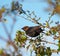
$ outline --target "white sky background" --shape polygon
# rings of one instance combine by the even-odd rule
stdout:
[[[49,15],[48,15],[49,13],[44,12],[44,9],[43,8],[47,7],[47,4],[43,2],[39,2],[40,0],[26,0],[24,2],[19,2],[23,4],[23,8],[26,11],[26,10],[35,11],[36,14],[39,17],[43,18],[40,20],[40,22],[45,22],[45,20],[47,20]],[[17,30],[21,30],[22,27],[24,27],[24,26],[33,26],[37,24],[31,23],[30,21],[23,19],[23,18],[17,17],[18,20],[14,28],[14,31],[13,31],[12,38],[14,38]],[[2,5],[9,4],[8,7],[11,7],[9,6],[10,5],[10,3],[12,0],[0,0],[0,9]],[[6,38],[6,34],[5,34],[4,30],[1,24],[0,24],[0,35],[2,35],[3,36],[4,33],[4,36]],[[30,53],[29,52],[27,53],[27,51],[25,49],[22,49],[22,50],[25,50],[25,51],[22,51],[23,54],[23,56],[30,56]],[[10,30],[9,26],[11,25],[11,22],[12,22],[11,19],[8,19],[8,22],[7,22],[7,28],[8,28],[8,30]],[[52,20],[54,20],[54,21],[59,21],[60,19],[56,19],[60,17],[54,16],[52,17]],[[0,48],[4,47],[5,43],[4,42],[0,40]],[[55,46],[50,44],[50,45],[49,44],[47,46],[51,46],[51,48],[53,48],[54,49],[55,48],[56,49],[58,47]],[[50,38],[47,38],[47,40],[53,42],[52,38],[50,37]],[[54,53],[52,56],[60,56],[60,54],[58,55]],[[9,17],[6,17],[6,18],[9,18]],[[54,24],[53,24],[54,25]],[[4,44],[4,45],[3,44]],[[26,51],[26,52],[25,52]],[[33,56],[34,56],[34,55]]]

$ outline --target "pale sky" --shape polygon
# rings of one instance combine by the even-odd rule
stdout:
[[[29,1],[27,0],[24,2],[19,2],[23,4],[23,8],[26,12],[26,10],[32,11],[36,11],[35,12],[37,16],[43,18],[39,21],[43,23],[43,21],[44,23],[46,19],[47,20],[49,15],[48,14],[50,13],[46,13],[44,10],[45,7],[47,7],[47,4],[43,2],[38,2],[41,0],[36,1],[38,0],[32,0],[34,1],[30,0]],[[21,30],[22,27],[27,26],[32,26],[37,25],[33,23],[20,17],[17,17],[17,19],[18,19],[13,31],[12,38],[13,40],[15,36],[17,30]],[[4,5],[8,7],[10,7],[10,4],[12,0],[0,0],[0,7],[1,9],[2,5]],[[4,37],[5,39],[6,37],[6,35],[2,26],[0,22],[0,35]],[[10,28],[9,28],[12,23],[11,24],[12,20],[8,17],[6,17],[8,20],[7,24],[6,25],[9,31],[10,31]],[[53,15],[52,20],[56,21],[60,21],[59,20],[58,18],[60,17],[54,16]],[[5,43],[4,42],[0,40],[0,48],[4,47]],[[60,54],[58,55],[54,53],[52,56],[60,56]],[[50,48],[54,47],[52,48],[57,48],[57,47],[49,45],[47,45],[52,47]],[[28,55],[26,55],[26,53],[24,51],[25,55],[22,56],[27,56],[30,54],[28,52]],[[51,41],[51,39],[48,40]],[[8,18],[9,18],[10,19],[8,19]]]

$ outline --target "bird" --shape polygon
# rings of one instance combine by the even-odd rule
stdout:
[[[39,34],[43,32],[43,29],[39,26],[34,26],[30,27],[28,26],[24,26],[22,29],[25,31],[26,35],[27,35],[31,37],[35,37],[39,35]]]

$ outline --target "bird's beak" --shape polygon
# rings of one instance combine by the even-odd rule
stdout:
[[[23,29],[24,31],[24,28],[20,28]]]

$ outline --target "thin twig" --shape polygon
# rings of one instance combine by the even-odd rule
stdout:
[[[14,46],[15,51],[19,50],[18,49],[18,48],[14,42],[10,40],[8,42],[13,48]]]
[[[45,42],[51,44],[58,45],[56,43],[48,42],[50,41],[42,40],[40,38],[40,42]],[[35,41],[37,39],[33,40],[35,39],[28,39],[26,40],[31,40]]]
[[[40,24],[37,20],[33,19],[29,16],[27,15],[30,19],[25,18],[24,16],[19,16],[21,17],[32,22],[36,24]]]
[[[49,42],[45,40],[41,40],[41,42],[45,42],[51,44],[58,45],[55,43]]]
[[[4,23],[3,21],[2,24],[2,25],[9,39],[11,40],[11,38],[9,34],[8,30],[5,24]]]
[[[13,18],[13,23],[11,27],[10,34],[10,38],[11,36],[11,35],[13,32],[14,27],[16,22],[16,20],[17,19]]]
[[[60,52],[60,51],[56,50],[53,50],[52,48],[51,52],[56,53]]]

